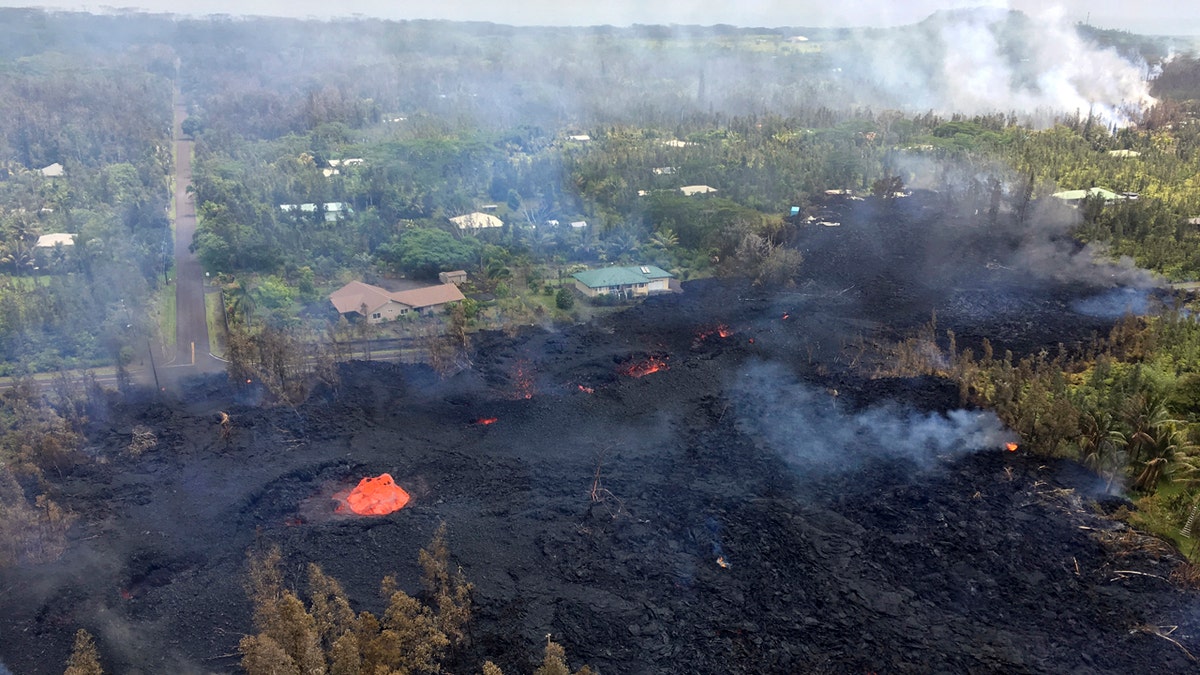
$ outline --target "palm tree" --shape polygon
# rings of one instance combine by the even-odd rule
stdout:
[[[678,246],[678,238],[675,232],[670,228],[664,228],[650,236],[648,243],[649,245],[667,252]]]
[[[1127,455],[1124,451],[1127,440],[1121,432],[1117,420],[1108,411],[1093,411],[1085,413],[1081,416],[1081,434],[1079,440],[1080,456],[1083,464],[1101,476],[1106,478],[1106,489],[1110,487],[1120,468],[1126,465]]]
[[[1172,418],[1164,398],[1159,395],[1143,392],[1130,400],[1126,408],[1125,419],[1129,429],[1126,435],[1127,447],[1131,448],[1130,455],[1135,464],[1141,468],[1132,485],[1137,489],[1153,492],[1159,483],[1173,471],[1176,461],[1184,459],[1193,448],[1186,435],[1186,426],[1183,421]]]
[[[248,328],[251,324],[256,300],[250,290],[244,282],[238,281],[226,289],[230,297],[228,308],[228,316],[237,321],[243,322]]]
[[[1171,419],[1164,397],[1148,392],[1141,392],[1129,399],[1123,408],[1122,419],[1126,427],[1126,446],[1130,452],[1131,459],[1136,462],[1141,460],[1157,442],[1157,436],[1160,428],[1169,423],[1178,425],[1178,421]]]

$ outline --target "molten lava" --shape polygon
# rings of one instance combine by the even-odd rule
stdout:
[[[1013,442],[1005,443],[1005,447],[1008,452],[1016,452],[1018,448],[1018,444]]]
[[[729,337],[735,333],[727,324],[718,324],[712,327],[703,329],[697,334],[696,343],[700,343],[715,335],[723,339]]]
[[[474,424],[481,425],[491,425],[497,422],[499,418],[493,417],[489,417],[487,418],[481,418],[476,420]]]
[[[389,514],[402,508],[408,503],[410,496],[406,491],[396,485],[391,475],[384,473],[377,477],[364,477],[357,486],[342,498],[336,509],[336,513],[352,513],[365,516]]]
[[[512,397],[515,399],[531,399],[535,392],[535,387],[532,372],[532,367],[528,361],[524,359],[519,359],[516,364],[513,374],[514,391]]]
[[[579,390],[584,393],[590,394],[594,394],[594,388],[585,386],[581,384],[577,385]]]
[[[621,367],[619,372],[624,375],[632,377],[639,378],[656,372],[668,370],[669,367],[665,359],[656,357],[651,357],[645,360],[633,362]]]

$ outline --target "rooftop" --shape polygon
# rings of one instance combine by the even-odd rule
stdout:
[[[50,233],[41,235],[36,242],[35,247],[40,248],[51,248],[60,244],[65,246],[74,245],[75,234],[69,233]]]
[[[1100,187],[1093,187],[1085,190],[1083,189],[1062,191],[1052,194],[1051,196],[1058,199],[1066,201],[1080,201],[1088,197],[1093,197],[1098,196],[1107,201],[1112,201],[1121,197],[1116,192]]]
[[[379,287],[359,281],[351,281],[330,295],[330,300],[339,313],[361,312],[365,304],[367,314],[392,301],[418,309],[466,299],[454,284],[447,283],[392,292]]]
[[[571,276],[590,288],[598,288],[646,283],[652,280],[671,278],[671,274],[654,265],[638,266],[607,267],[576,273]]]
[[[459,229],[474,229],[497,228],[503,226],[503,221],[495,216],[480,212],[474,212],[467,214],[451,218],[450,221],[456,225]]]

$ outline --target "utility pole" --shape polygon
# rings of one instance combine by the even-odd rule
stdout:
[[[150,358],[153,376],[154,377],[156,392],[161,391],[161,385],[160,385],[157,373],[153,350],[150,339],[147,336],[147,347]]]

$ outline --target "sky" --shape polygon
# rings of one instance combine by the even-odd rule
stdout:
[[[129,0],[115,4],[61,0],[0,0],[0,7],[35,6],[96,12],[111,11],[114,7],[183,14],[241,14],[311,18],[347,17],[356,15],[392,19],[428,19],[473,20],[516,25],[573,25],[688,24],[709,25],[721,23],[745,26],[891,26],[913,23],[940,9],[986,5],[1010,7],[1035,16],[1057,5],[1069,21],[1086,21],[1095,26],[1148,34],[1200,35],[1200,4],[1192,0],[983,0],[528,0],[510,3],[496,0]]]

